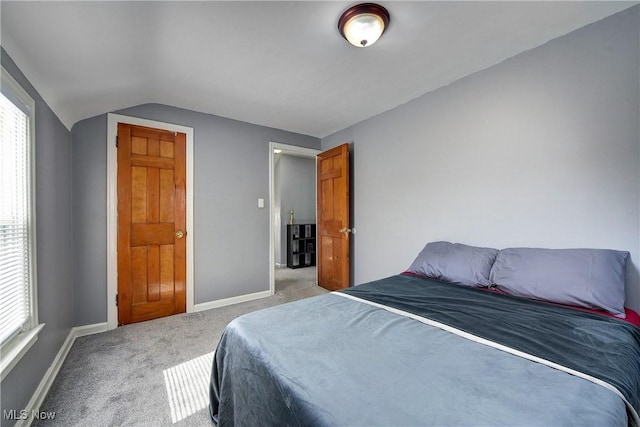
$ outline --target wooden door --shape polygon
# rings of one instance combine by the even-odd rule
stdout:
[[[328,290],[336,290],[345,288],[350,286],[350,220],[349,213],[350,209],[349,182],[349,155],[348,144],[344,144],[317,155],[317,216],[318,284]]]
[[[122,325],[185,312],[186,304],[186,140],[186,134],[118,123],[118,186],[118,324]]]

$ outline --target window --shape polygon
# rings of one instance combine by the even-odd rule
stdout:
[[[2,380],[34,342],[43,325],[38,325],[36,291],[35,258],[34,157],[34,101],[2,67],[0,102],[0,350],[2,354],[1,373]]]

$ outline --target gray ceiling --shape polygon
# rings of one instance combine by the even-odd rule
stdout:
[[[427,2],[381,1],[392,17],[388,30],[376,44],[366,49],[352,47],[339,34],[335,25],[341,13],[355,2],[327,1],[261,2],[93,2],[15,2],[1,1],[1,44],[67,127],[84,118],[143,103],[162,103],[318,137],[327,135],[406,102],[414,98],[633,5],[638,2],[587,1],[497,2]]]

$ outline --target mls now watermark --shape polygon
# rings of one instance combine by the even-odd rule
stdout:
[[[35,410],[27,411],[29,410],[17,410],[13,409],[11,410],[3,410],[3,418],[6,420],[26,420],[30,418],[37,420],[53,420],[56,416],[56,412],[52,412]]]

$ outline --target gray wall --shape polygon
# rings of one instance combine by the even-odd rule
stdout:
[[[71,134],[47,105],[21,72],[3,48],[1,54],[1,64],[14,77],[36,102],[36,199],[37,269],[39,321],[46,324],[34,345],[1,383],[1,410],[24,409],[69,333],[73,323],[72,318],[72,203]],[[1,425],[6,426],[14,424],[2,417]]]
[[[274,178],[276,205],[280,207],[280,246],[275,248],[275,263],[286,264],[287,243],[286,234],[286,226],[289,222],[290,210],[294,209],[294,222],[298,224],[316,223],[316,180],[315,159],[311,158],[281,154],[274,169]]]
[[[631,251],[631,263],[628,269],[627,305],[640,311],[638,268],[640,261],[640,106],[639,10],[637,6],[524,53],[321,140],[323,150],[350,140],[358,153],[354,158],[354,172],[355,280],[356,284],[404,271],[427,241],[443,240],[500,248],[513,246],[611,248]]]
[[[321,146],[318,138],[283,131],[211,115],[158,104],[147,104],[117,111],[119,114],[176,124],[194,128],[194,252],[195,304],[262,291],[269,290],[269,141],[317,149]],[[76,223],[74,252],[76,268],[74,272],[74,321],[76,325],[106,322],[106,114],[78,122],[73,126],[74,208]],[[257,208],[257,198],[264,198],[267,202],[264,209]]]
[[[107,209],[106,200],[106,150],[107,114],[76,123],[72,129],[73,201],[74,223],[74,269],[73,273],[74,289],[74,325],[78,326],[103,322],[107,321],[106,261],[107,257],[106,238]]]

